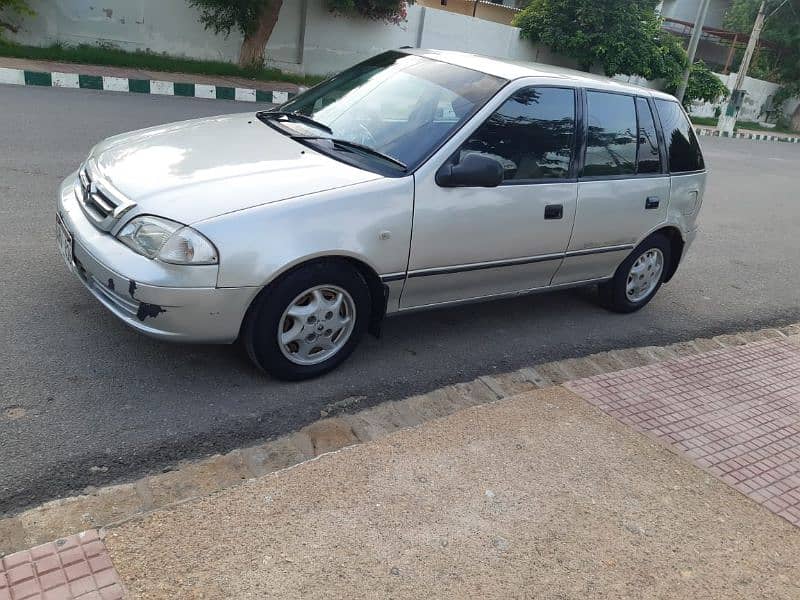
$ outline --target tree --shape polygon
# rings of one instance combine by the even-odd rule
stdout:
[[[3,30],[15,33],[19,32],[19,26],[13,18],[6,16],[14,14],[23,16],[26,15],[31,16],[35,14],[27,5],[26,0],[0,0],[0,34]]]
[[[779,45],[779,59],[774,61],[773,76],[785,87],[776,95],[775,102],[778,106],[789,98],[800,93],[800,0],[790,0],[784,3],[780,0],[770,0],[767,4],[767,18],[761,38]],[[726,28],[749,35],[752,29],[760,4],[760,0],[734,0],[726,14],[725,21]],[[791,126],[793,130],[800,131],[800,105],[791,117]]]
[[[531,0],[530,4],[514,19],[514,24],[521,28],[523,37],[548,46],[554,51],[576,59],[581,69],[588,71],[598,64],[609,77],[616,74],[637,75],[650,79],[664,78],[671,79],[684,68],[687,58],[680,41],[663,30],[661,18],[655,11],[658,0]]]
[[[188,4],[200,11],[200,21],[206,29],[212,29],[216,34],[223,33],[227,36],[234,29],[239,30],[244,37],[239,56],[239,64],[244,67],[261,66],[264,61],[266,45],[278,20],[283,0],[187,0]],[[358,15],[370,19],[396,23],[405,20],[407,13],[407,5],[414,0],[326,0],[328,9],[334,14],[345,15]]]
[[[213,29],[215,34],[224,33],[227,37],[233,29],[238,29],[244,37],[239,56],[239,64],[244,67],[263,63],[266,44],[276,24],[283,1],[279,0],[187,0],[188,4],[200,11],[199,19],[206,29]]]
[[[713,103],[728,96],[730,92],[720,79],[707,67],[703,61],[697,61],[692,66],[689,80],[683,101],[684,107],[688,110],[691,106],[693,102],[699,101]],[[669,93],[675,93],[679,84],[680,78],[676,78],[667,82],[666,89]]]

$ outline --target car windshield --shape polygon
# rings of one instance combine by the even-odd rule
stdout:
[[[309,140],[341,140],[342,144],[324,143],[317,148],[326,153],[341,153],[344,160],[352,159],[354,147],[375,152],[359,152],[358,160],[380,161],[384,167],[393,159],[395,169],[407,166],[402,171],[413,170],[455,130],[468,119],[505,84],[505,80],[473,70],[400,52],[386,52],[349,69],[281,106],[278,112],[286,114],[285,118],[268,114],[292,135]]]

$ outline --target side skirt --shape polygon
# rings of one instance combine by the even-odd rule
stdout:
[[[389,317],[393,315],[404,314],[449,307],[482,302],[486,301],[538,294],[567,289],[590,286],[611,280],[610,276],[601,278],[580,281],[551,286],[545,286],[518,291],[470,298],[398,309],[397,311],[387,312],[386,316]]]

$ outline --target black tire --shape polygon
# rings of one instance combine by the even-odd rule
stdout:
[[[639,310],[652,300],[662,285],[671,261],[671,244],[667,237],[659,233],[650,236],[637,246],[619,266],[612,279],[599,285],[599,292],[601,304],[610,310],[621,313],[631,313]],[[664,263],[662,272],[657,284],[647,296],[636,302],[631,301],[626,294],[628,275],[632,266],[641,255],[652,249],[657,249],[662,252]]]
[[[364,335],[370,322],[371,300],[369,287],[360,272],[342,260],[324,260],[302,266],[286,274],[265,288],[254,301],[247,313],[242,330],[241,340],[250,358],[256,366],[275,378],[294,381],[316,377],[332,370],[349,357]],[[320,363],[312,365],[302,365],[291,361],[283,353],[277,338],[278,325],[284,312],[297,296],[314,287],[326,285],[336,286],[346,291],[351,297],[355,305],[356,318],[353,330],[348,340],[337,353]]]

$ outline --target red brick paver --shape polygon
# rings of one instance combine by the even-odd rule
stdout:
[[[105,546],[95,530],[88,531],[7,556],[0,560],[0,600],[121,600],[125,597],[123,587]]]
[[[707,471],[794,524],[800,527],[800,347],[783,340],[758,342],[575,381],[564,385],[618,420],[667,444]]]

